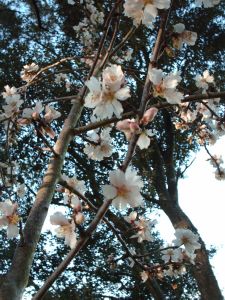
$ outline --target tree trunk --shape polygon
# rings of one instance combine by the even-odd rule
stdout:
[[[74,103],[67,120],[66,118],[63,128],[55,145],[54,150],[57,155],[51,159],[42,184],[38,191],[36,198],[24,228],[22,237],[15,250],[11,266],[5,278],[1,284],[0,291],[0,300],[21,300],[25,288],[27,284],[32,263],[37,244],[40,237],[42,227],[45,219],[55,190],[55,186],[59,178],[68,146],[73,136],[72,130],[76,125],[78,119],[79,119],[82,107],[81,103],[77,102]]]

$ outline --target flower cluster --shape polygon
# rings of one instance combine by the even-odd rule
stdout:
[[[85,4],[81,3],[84,7],[90,17],[88,18],[85,17],[78,25],[73,26],[74,31],[75,30],[76,34],[80,36],[85,46],[92,50],[91,47],[93,45],[93,41],[98,35],[95,33],[97,32],[96,27],[99,25],[103,24],[104,20],[104,13],[100,11],[97,10],[95,3],[91,0],[87,0],[86,2],[85,0]],[[74,3],[75,2],[70,0],[69,4],[73,5]]]
[[[46,133],[52,138],[54,138],[55,134],[53,130],[49,125],[52,121],[60,117],[61,113],[56,110],[50,105],[46,105],[44,109],[41,102],[39,101],[35,104],[35,108],[26,108],[24,109],[22,114],[22,118],[17,121],[21,125],[27,125],[35,121],[38,127],[38,130],[44,134]],[[41,114],[44,110],[43,118],[42,119]]]
[[[89,133],[87,133],[89,143],[86,144],[84,149],[84,153],[91,159],[95,160],[100,161],[104,159],[104,157],[110,157],[112,153],[112,149],[110,133],[111,128],[106,128],[108,129],[103,129],[100,134],[96,133],[96,131],[93,131]]]
[[[173,73],[166,76],[164,76],[163,72],[161,69],[151,68],[149,71],[148,75],[150,80],[153,84],[154,93],[154,97],[160,96],[160,97],[164,98],[171,104],[178,104],[180,103],[182,98],[183,98],[183,93],[180,92],[176,90],[176,88],[178,84],[181,80],[181,76],[177,73]]]
[[[133,229],[136,233],[130,237],[133,238],[137,238],[138,243],[140,243],[144,241],[144,240],[149,241],[153,241],[154,239],[151,233],[152,226],[154,226],[157,222],[156,220],[150,221],[152,220],[148,220],[140,216],[138,220],[136,220],[137,216],[137,214],[136,212],[132,212],[128,215],[130,216],[125,217],[125,220],[131,224]]]
[[[126,173],[120,170],[111,171],[109,175],[110,184],[104,185],[102,189],[105,199],[113,199],[112,204],[117,208],[121,210],[125,209],[128,205],[132,207],[142,206],[143,200],[139,190],[143,187],[142,179],[138,176],[136,171],[131,169],[131,167],[127,167]]]
[[[209,83],[210,84],[214,83],[214,77],[211,75],[210,75],[208,70],[206,70],[203,72],[203,76],[199,74],[198,75],[197,74],[195,78],[196,82],[196,85],[197,87],[202,89],[204,93],[209,87]]]
[[[201,248],[201,244],[198,242],[199,238],[198,234],[194,234],[191,230],[182,228],[178,228],[175,232],[176,239],[173,241],[173,245],[169,245],[169,246],[161,250],[162,256],[162,260],[164,261],[164,265],[156,265],[154,270],[157,277],[162,278],[165,276],[175,276],[182,275],[186,273],[185,262],[192,263],[190,264],[195,264],[195,260],[196,256],[195,251],[196,250]],[[141,274],[142,281],[145,282],[149,277],[151,272],[144,270]]]
[[[107,117],[111,118],[114,114],[119,118],[122,112],[123,112],[123,108],[121,104],[118,100],[123,101],[130,97],[130,91],[128,86],[125,86],[125,81],[124,74],[121,68],[121,66],[117,65],[112,65],[103,70],[102,78],[102,82],[97,79],[97,78],[92,76],[86,83],[86,84],[90,91],[85,100],[85,106],[89,108],[94,108],[93,114],[95,114],[100,120]]]
[[[22,105],[24,101],[20,99],[20,95],[15,87],[11,87],[10,89],[9,85],[7,85],[3,88],[5,88],[5,92],[2,93],[2,95],[5,100],[6,104],[2,106],[2,107],[4,111],[3,117],[7,118],[12,117],[18,113],[19,111],[20,106]]]
[[[126,0],[124,6],[124,10],[125,16],[129,17],[133,19],[133,25],[138,26],[141,22],[145,25],[151,28],[153,27],[153,23],[158,14],[158,9],[168,9],[170,6],[170,0]]]
[[[147,129],[143,128],[143,126],[147,125],[154,120],[155,117],[158,111],[158,109],[154,107],[152,107],[146,111],[140,121],[137,121],[133,119],[126,119],[122,121],[117,122],[116,127],[118,130],[122,131],[125,135],[127,140],[130,141],[132,137],[136,134],[139,134],[139,137],[137,143],[140,149],[144,149],[149,147],[150,143],[150,137],[154,136],[154,131],[150,129]],[[142,125],[142,128],[140,126],[138,125]]]

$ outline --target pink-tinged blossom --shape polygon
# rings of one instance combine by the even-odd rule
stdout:
[[[148,109],[144,114],[140,122],[140,124],[146,125],[153,121],[158,112],[158,109],[155,107],[151,107],[153,108]]]
[[[140,274],[142,281],[142,282],[146,282],[149,277],[149,273],[146,271],[142,271]]]
[[[140,243],[144,241],[144,240],[149,241],[153,241],[154,239],[151,233],[152,227],[152,226],[156,224],[157,222],[156,220],[150,221],[152,220],[148,220],[142,217],[139,217],[139,220],[134,222],[135,226],[135,228],[137,231],[138,232],[134,235],[130,237],[133,238],[138,238],[138,243]]]
[[[0,228],[6,226],[7,226],[7,238],[11,239],[12,238],[16,237],[19,233],[18,224],[20,219],[17,213],[17,207],[18,207],[16,203],[13,203],[9,200],[0,203],[0,211],[2,216],[0,218]]]
[[[126,119],[122,121],[120,121],[116,124],[116,128],[124,133],[128,142],[134,135],[135,134],[139,134],[139,136],[137,141],[137,145],[138,145],[140,149],[145,149],[149,147],[150,143],[150,137],[154,135],[153,131],[150,129],[143,129],[143,130],[139,127],[138,122],[133,119]]]
[[[112,146],[111,142],[110,131],[111,129],[107,128],[109,129],[105,129],[99,134],[98,134],[94,131],[91,132],[87,134],[88,136],[89,143],[85,145],[84,152],[89,158],[95,160],[100,161],[104,159],[104,157],[110,157],[112,154]]]
[[[73,220],[72,219],[71,224],[68,220],[61,212],[56,212],[51,216],[50,217],[50,221],[52,225],[59,225],[59,227],[55,230],[57,237],[66,239],[65,240],[65,244],[69,246],[71,247],[69,248],[73,248],[76,246],[77,240],[75,230],[75,224]]]
[[[40,115],[40,114],[44,109],[44,107],[43,107],[41,102],[40,101],[36,102],[36,103],[34,108],[26,108],[23,110],[22,117],[26,119],[32,119],[36,120],[39,119]]]
[[[44,118],[47,123],[51,123],[54,120],[60,117],[61,115],[61,113],[57,111],[51,106],[47,105],[45,108],[45,113]]]
[[[206,8],[209,8],[214,6],[220,3],[220,0],[195,0],[195,4],[197,7],[201,7],[202,5]]]
[[[197,75],[196,75],[195,79],[196,81],[196,85],[198,88],[202,88],[204,92],[205,91],[208,89],[208,83],[213,83],[214,81],[214,77],[211,75],[210,75],[208,70],[206,70],[203,72],[203,76],[199,74]]]
[[[149,78],[150,80],[153,84],[154,93],[154,97],[160,96],[160,97],[164,98],[171,104],[177,104],[181,103],[181,99],[183,98],[183,94],[180,92],[176,90],[176,88],[178,84],[181,80],[179,73],[172,73],[165,76],[162,70],[161,69],[151,68],[148,73]]]
[[[177,230],[176,228],[175,235],[176,239],[173,242],[175,246],[180,246],[184,245],[185,249],[188,253],[192,253],[195,252],[196,249],[200,249],[201,248],[201,244],[198,242],[199,238],[199,236],[198,234],[194,234],[190,229],[178,228]]]
[[[124,12],[126,16],[132,18],[133,20],[133,25],[138,26],[141,22],[145,25],[151,28],[153,27],[153,23],[158,14],[158,9],[168,9],[170,6],[170,0],[126,0],[124,6]]]
[[[99,119],[108,118],[112,117],[114,113],[118,117],[120,117],[123,111],[123,108],[120,102],[125,100],[130,97],[130,91],[128,86],[124,86],[124,75],[120,66],[114,65],[110,65],[112,66],[106,68],[103,72],[102,77],[103,75],[102,82],[96,78],[92,76],[86,83],[86,84],[90,91],[85,99],[85,106],[89,108],[94,108],[93,114],[97,116]]]
[[[178,49],[181,49],[184,43],[191,46],[195,45],[197,38],[197,34],[198,33],[186,30],[185,29],[185,25],[181,23],[177,23],[179,24],[174,25],[174,31],[176,34],[173,38],[173,46]]]
[[[102,188],[104,197],[107,199],[113,199],[112,204],[117,208],[121,210],[126,208],[128,205],[132,207],[142,206],[143,200],[139,190],[143,187],[143,184],[140,177],[138,176],[136,171],[131,169],[131,167],[127,167],[126,173],[120,170],[111,171],[109,175],[110,184],[104,185]]]

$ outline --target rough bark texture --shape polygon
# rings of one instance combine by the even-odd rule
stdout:
[[[51,159],[42,184],[37,194],[36,199],[27,220],[23,234],[23,238],[19,243],[15,251],[11,266],[6,276],[1,285],[0,292],[0,300],[18,300],[22,298],[22,295],[27,284],[34,254],[41,232],[42,227],[48,211],[48,209],[52,199],[56,184],[59,178],[68,146],[73,136],[71,133],[75,126],[80,116],[82,106],[77,100],[73,105],[69,115],[65,122],[61,133],[55,145],[54,151],[58,154]]]

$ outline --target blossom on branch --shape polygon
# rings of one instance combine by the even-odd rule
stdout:
[[[154,131],[150,129],[143,129],[143,130],[139,127],[138,122],[133,119],[126,119],[122,121],[120,121],[116,124],[116,128],[121,131],[125,134],[127,140],[130,141],[132,137],[136,134],[139,134],[139,137],[137,141],[137,145],[138,145],[140,149],[145,149],[149,147],[150,143],[150,137],[154,136]]]
[[[67,218],[60,212],[56,212],[51,216],[50,217],[50,221],[52,225],[59,225],[59,227],[55,230],[57,237],[66,239],[65,240],[65,244],[69,246],[71,247],[69,248],[73,248],[76,246],[77,240],[75,230],[76,227],[74,221],[69,222]]]
[[[199,235],[195,234],[189,229],[182,228],[178,228],[177,230],[176,228],[175,234],[174,234],[176,238],[173,242],[175,246],[180,246],[184,245],[187,253],[194,253],[196,249],[200,249],[201,248],[201,244],[197,241],[199,240]]]
[[[178,84],[181,80],[179,73],[173,73],[169,74],[166,76],[164,75],[162,70],[161,69],[151,68],[148,73],[149,78],[150,80],[153,84],[153,88],[154,92],[153,91],[154,97],[155,97],[159,96],[166,99],[170,104],[177,104],[181,103],[181,99],[183,98],[183,93],[180,92],[176,90],[176,88]]]
[[[131,236],[131,238],[138,238],[138,243],[140,243],[144,241],[144,240],[149,241],[153,241],[154,239],[151,233],[152,226],[154,226],[157,222],[156,220],[150,221],[152,220],[148,220],[142,217],[139,217],[139,220],[135,221],[134,223],[134,227],[137,232],[135,235]]]
[[[37,120],[40,118],[40,114],[44,109],[44,107],[43,107],[41,102],[40,101],[36,102],[36,103],[34,108],[26,108],[24,109],[22,114],[22,118],[26,119],[30,119]]]
[[[153,23],[158,14],[158,9],[168,9],[170,6],[170,0],[126,0],[124,6],[124,10],[125,16],[129,17],[133,19],[133,25],[138,26],[141,22],[145,25],[151,28],[153,27]]]
[[[213,83],[214,81],[214,77],[211,75],[210,75],[208,70],[206,70],[203,72],[203,76],[199,74],[195,77],[196,82],[196,86],[203,89],[203,91],[206,91],[207,90],[209,86],[208,83]]]
[[[168,249],[161,251],[162,255],[162,259],[163,259],[165,263],[170,262],[168,261],[174,262],[178,262],[183,260],[182,251],[180,248],[176,249],[168,248]]]
[[[2,215],[0,218],[0,228],[6,226],[7,226],[7,238],[11,239],[12,238],[16,237],[19,234],[18,223],[20,219],[17,213],[17,208],[18,206],[15,202],[14,204],[9,200],[0,203],[0,211]]]
[[[26,81],[27,82],[31,81],[35,76],[39,69],[39,66],[37,64],[33,63],[32,63],[28,65],[26,65],[24,66],[22,71],[21,72],[21,76],[22,80]]]
[[[69,189],[66,188],[62,190],[65,192],[64,199],[64,204],[69,204],[72,208],[78,212],[81,211],[82,208],[81,203],[78,196],[72,193]],[[70,178],[64,174],[62,176],[63,181],[64,179],[70,187],[76,190],[83,195],[84,194],[86,189],[85,184],[83,180],[78,180],[75,176],[71,178]]]
[[[97,78],[92,76],[86,83],[86,84],[90,91],[85,100],[85,107],[94,108],[93,114],[94,114],[101,119],[106,118],[110,118],[114,114],[118,117],[120,117],[123,111],[123,108],[121,104],[118,100],[123,101],[130,97],[130,91],[128,86],[124,86],[125,78],[120,65],[112,65],[106,68],[103,72],[102,77],[102,82],[97,79]]]
[[[136,171],[131,169],[131,167],[127,167],[126,173],[120,170],[111,171],[109,175],[110,185],[104,185],[102,188],[104,197],[107,199],[113,199],[112,203],[116,208],[121,210],[126,209],[127,205],[134,207],[141,206],[143,202],[142,197],[139,190],[143,187],[143,184],[140,177],[138,176]]]
[[[179,24],[174,25],[174,30],[175,34],[172,39],[173,41],[173,46],[178,49],[181,49],[184,42],[185,43],[191,46],[195,45],[197,38],[197,34],[198,33],[186,30],[185,29],[185,25],[181,23],[177,23]]]

